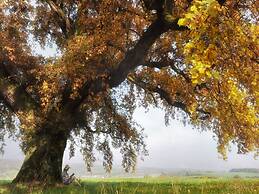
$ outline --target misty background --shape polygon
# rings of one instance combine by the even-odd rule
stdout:
[[[184,126],[181,122],[175,120],[171,122],[170,126],[166,127],[164,123],[164,115],[162,111],[155,109],[151,109],[147,114],[143,108],[138,108],[134,115],[135,120],[145,128],[147,148],[149,152],[149,156],[144,157],[144,161],[139,160],[137,167],[137,170],[143,168],[177,169],[207,170],[218,171],[226,171],[235,168],[259,168],[259,163],[258,159],[255,159],[253,153],[242,155],[244,154],[237,154],[237,150],[235,146],[230,147],[233,149],[228,153],[228,159],[223,161],[222,157],[217,153],[217,143],[213,136],[213,132],[200,132],[194,129],[189,125]],[[16,160],[23,161],[24,156],[18,145],[19,142],[15,142],[8,139],[6,140],[5,155],[0,156],[0,159],[11,160]],[[69,164],[75,164],[84,163],[81,153],[77,149],[75,157],[69,159],[69,153],[67,148],[64,158],[64,163]],[[121,163],[120,153],[115,150],[114,155],[114,165],[118,167]],[[97,160],[96,165],[100,165],[102,161],[102,156],[97,154]]]

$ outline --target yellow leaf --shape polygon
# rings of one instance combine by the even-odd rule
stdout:
[[[218,71],[213,71],[212,74],[213,77],[218,80],[220,79],[220,75]]]
[[[179,26],[183,26],[186,25],[187,22],[185,18],[182,18],[178,20],[178,24]]]
[[[191,9],[190,10],[196,14],[198,11],[196,6],[195,5],[191,6]]]
[[[212,75],[210,71],[206,71],[206,75],[210,78]]]
[[[192,83],[196,85],[197,84],[199,83],[198,79],[192,79]]]

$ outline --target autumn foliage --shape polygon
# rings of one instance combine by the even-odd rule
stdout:
[[[20,140],[23,151],[29,156],[36,153],[35,149],[48,141],[50,137],[62,137],[66,141],[70,141],[71,157],[74,153],[74,146],[79,142],[89,171],[95,159],[94,150],[102,151],[105,169],[110,172],[112,165],[112,147],[119,149],[123,157],[122,164],[126,170],[134,169],[139,154],[146,155],[143,130],[133,119],[133,114],[136,107],[156,107],[164,110],[166,123],[175,118],[191,124],[198,129],[213,131],[218,142],[218,150],[225,158],[228,145],[233,142],[241,153],[255,151],[258,155],[259,141],[259,91],[258,56],[259,52],[258,1],[202,0],[66,0],[1,0],[0,6],[0,140],[4,140],[4,135],[8,133],[13,137]],[[38,56],[31,47],[37,42],[42,46],[56,45],[60,54],[53,58]]]

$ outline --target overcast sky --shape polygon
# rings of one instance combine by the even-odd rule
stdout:
[[[196,130],[193,130],[191,126],[183,126],[183,124],[177,121],[173,121],[169,127],[164,126],[164,113],[158,110],[152,109],[147,113],[145,113],[144,109],[137,109],[135,113],[135,120],[145,128],[145,133],[148,136],[146,140],[149,152],[149,156],[145,158],[144,162],[140,161],[138,166],[179,169],[177,168],[186,169],[217,170],[227,170],[231,168],[236,168],[259,167],[259,160],[253,159],[253,154],[241,155],[236,154],[237,150],[234,146],[231,152],[229,152],[227,161],[222,160],[216,149],[217,145],[216,141],[212,138],[213,133],[207,132],[203,132],[201,133]],[[24,157],[18,146],[18,143],[8,140],[4,156],[0,156],[0,159],[18,159],[22,160]],[[74,163],[83,162],[81,154],[77,152],[76,156],[69,161],[68,152],[66,151],[64,159],[65,163]],[[46,56],[55,56],[55,48],[49,48],[43,51],[36,45],[34,49],[39,53]],[[115,164],[120,164],[120,156],[116,151],[114,156],[115,160]]]
[[[228,155],[228,160],[226,161],[222,160],[216,149],[217,143],[212,137],[212,133],[208,132],[203,132],[201,133],[189,126],[183,126],[179,121],[173,121],[169,127],[164,126],[164,121],[163,112],[153,109],[146,113],[145,113],[144,109],[138,109],[135,114],[135,119],[145,128],[145,132],[148,136],[146,140],[149,152],[149,156],[145,157],[145,162],[140,161],[138,165],[140,167],[154,167],[158,168],[187,169],[212,170],[228,170],[232,168],[236,168],[259,167],[259,161],[253,158],[253,154],[243,155],[237,155],[235,147]],[[2,159],[17,159],[22,160],[24,157],[16,143],[9,140],[7,142],[7,146],[5,150],[5,155],[0,157]],[[83,162],[81,154],[78,151],[76,156],[69,161],[68,152],[67,150],[64,159],[65,163],[79,163]],[[121,164],[120,156],[116,151],[114,156],[115,160],[115,164]]]

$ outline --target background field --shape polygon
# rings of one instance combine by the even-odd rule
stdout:
[[[0,194],[25,194],[29,193],[42,194],[108,194],[207,194],[259,194],[259,179],[255,178],[244,179],[242,178],[235,178],[189,177],[158,177],[154,178],[148,177],[150,178],[107,178],[103,179],[97,178],[93,178],[85,180],[82,180],[81,186],[76,185],[64,186],[60,186],[52,188],[47,188],[35,186],[22,185],[12,186],[9,181],[0,181]]]
[[[246,178],[259,178],[259,169],[236,169],[221,171],[210,170],[180,169],[171,169],[160,167],[162,168],[146,167],[138,167],[134,173],[126,173],[121,166],[113,166],[112,172],[108,175],[101,164],[96,164],[92,169],[92,173],[87,172],[86,169],[85,164],[81,163],[70,163],[71,168],[69,173],[75,173],[76,176],[82,179],[95,178],[117,178],[115,177],[124,178],[133,178],[140,177],[138,178],[149,177],[208,177],[220,177],[231,178],[235,177]],[[16,160],[6,160],[0,159],[0,180],[11,180],[15,177],[19,170],[22,163],[22,161]]]
[[[138,168],[135,173],[126,173],[120,168],[115,166],[111,174],[106,174],[102,166],[95,165],[92,173],[87,173],[84,165],[80,164],[73,164],[70,173],[74,172],[82,180],[81,186],[76,185],[53,187],[55,188],[48,188],[43,185],[40,186],[20,185],[15,186],[10,184],[20,167],[22,161],[0,160],[0,194],[27,194],[31,193],[38,194],[259,194],[259,169],[234,169],[226,171],[214,171],[179,169],[149,168]]]

